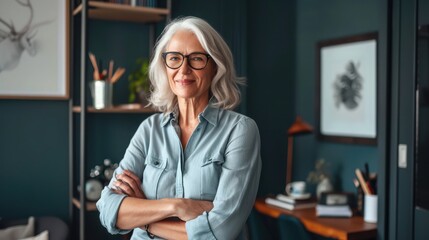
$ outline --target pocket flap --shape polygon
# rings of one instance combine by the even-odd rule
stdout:
[[[215,154],[217,155],[208,156],[204,157],[203,161],[201,166],[203,166],[213,163],[220,165],[225,162],[224,161],[223,155],[219,154]]]
[[[151,156],[147,156],[146,161],[145,159],[145,164],[148,165],[149,165],[155,168],[164,169],[166,167],[166,163],[167,161],[163,159],[157,157]]]

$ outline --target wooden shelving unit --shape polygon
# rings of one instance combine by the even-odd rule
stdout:
[[[147,23],[153,23],[161,21],[165,19],[170,13],[170,9],[157,8],[138,6],[133,6],[122,4],[89,1],[88,6],[88,16],[89,18],[105,20],[121,21],[125,21]],[[82,3],[76,8],[74,9],[73,14],[74,16],[78,14],[82,11]]]
[[[96,203],[94,202],[86,202],[86,210],[89,211],[95,211],[97,210],[96,205]],[[81,205],[79,200],[76,198],[72,198],[72,202],[74,206],[75,205],[78,209],[81,209]]]
[[[121,105],[117,105],[112,107],[100,109],[96,109],[93,107],[89,107],[87,108],[87,112],[92,113],[156,113],[157,111],[152,108],[146,107],[140,104],[123,104]],[[73,108],[73,112],[78,113],[82,112],[82,108],[79,106],[74,106]]]
[[[70,110],[69,118],[70,124],[70,133],[69,144],[70,154],[69,158],[70,172],[70,200],[71,198],[70,210],[78,225],[78,232],[74,238],[82,240],[86,239],[87,218],[86,216],[88,211],[97,212],[96,203],[87,200],[84,192],[76,194],[76,185],[85,186],[88,177],[86,173],[88,161],[88,150],[90,145],[87,141],[89,135],[93,136],[103,129],[98,129],[88,132],[89,126],[93,125],[105,119],[101,114],[146,114],[156,113],[157,111],[139,104],[122,104],[102,109],[96,109],[87,102],[87,94],[88,79],[86,73],[88,69],[88,40],[90,35],[95,33],[89,23],[89,19],[105,20],[112,21],[121,21],[127,23],[140,23],[148,28],[148,46],[140,46],[143,47],[149,47],[149,55],[155,40],[155,28],[157,23],[168,23],[170,19],[171,0],[167,0],[166,4],[166,8],[156,8],[95,1],[82,0],[80,5],[76,5],[73,0],[70,2],[71,6],[78,6],[73,9],[73,23],[80,24],[74,26],[72,32],[72,38],[71,52],[74,57],[80,56],[80,73],[75,73],[71,79],[75,79],[70,83],[75,86],[80,86],[75,88],[76,94],[70,98],[69,102]],[[124,115],[124,120],[135,119],[132,115],[128,117]],[[116,133],[111,133],[111,138],[114,139]],[[74,31],[81,33],[74,35]],[[81,36],[78,40],[76,36]],[[75,49],[78,45],[80,49]],[[101,142],[106,139],[100,139]],[[106,150],[96,150],[103,151],[101,154]],[[87,118],[91,118],[90,122]]]

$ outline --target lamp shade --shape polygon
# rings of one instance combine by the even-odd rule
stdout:
[[[313,127],[307,123],[303,121],[301,117],[299,116],[297,116],[295,121],[290,127],[288,130],[288,135],[295,135],[299,134],[310,133],[313,131]]]

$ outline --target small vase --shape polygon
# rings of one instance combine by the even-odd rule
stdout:
[[[329,179],[330,178],[324,178],[322,181],[321,180],[317,186],[317,187],[316,191],[318,199],[320,199],[322,191],[323,192],[332,191],[333,189],[333,187]]]

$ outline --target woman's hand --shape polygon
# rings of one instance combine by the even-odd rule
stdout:
[[[203,213],[204,211],[208,212],[209,211],[213,208],[213,203],[209,201],[196,200],[188,199],[177,199],[176,210],[176,214],[178,218],[179,218],[183,221],[188,221],[193,219],[197,217]]]
[[[115,190],[117,193],[121,193],[131,197],[146,199],[146,198],[141,188],[141,182],[139,178],[132,172],[128,170],[124,170],[123,173],[119,174],[116,175],[116,181],[114,182]]]

